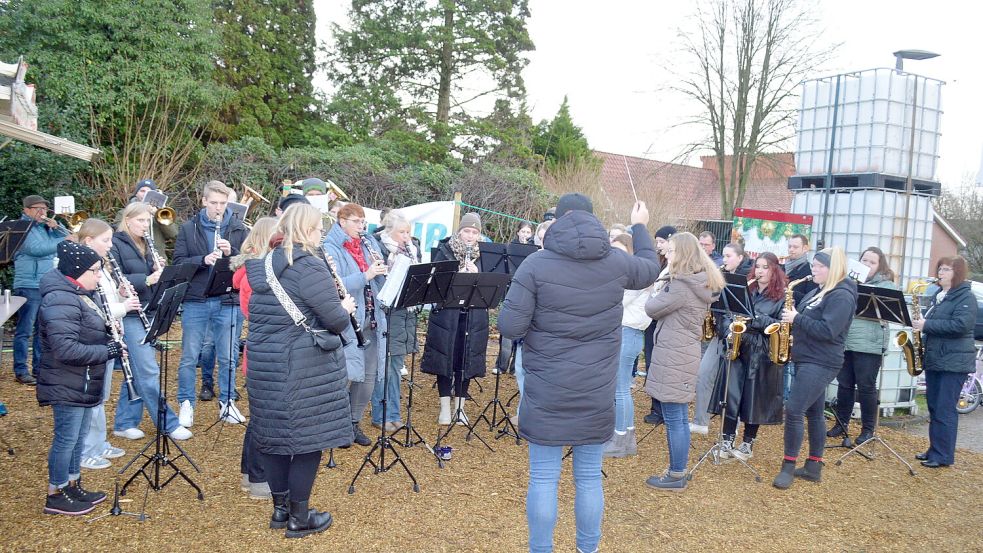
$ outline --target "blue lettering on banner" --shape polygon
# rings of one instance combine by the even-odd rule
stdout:
[[[413,235],[421,240],[421,247],[425,252],[436,246],[439,241],[448,236],[448,230],[446,225],[438,223],[426,223],[425,227],[423,223],[418,222],[414,224]]]

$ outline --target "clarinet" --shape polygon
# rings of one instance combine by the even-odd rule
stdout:
[[[144,239],[148,249],[158,270],[163,268],[165,266],[165,262],[155,246],[155,242],[149,229],[144,234]]]
[[[223,218],[220,215],[216,220],[216,225],[213,237],[213,245],[214,243],[213,253],[219,253],[221,257],[221,251],[218,246],[217,242],[221,237],[221,226]]]
[[[334,280],[340,300],[344,300],[349,295],[343,282],[338,275],[334,262],[322,245],[321,252],[329,272]],[[364,336],[363,331],[354,313],[350,313],[350,322],[355,334],[358,348],[363,350],[371,343],[370,339]]]
[[[104,307],[106,318],[106,323],[111,333],[113,340],[118,343],[124,344],[122,336],[123,332],[119,321],[113,317],[110,311],[108,298],[101,284],[97,289],[100,299]],[[133,383],[133,375],[128,357],[125,353],[121,357],[122,369],[130,400],[135,401],[141,399]]]
[[[111,254],[106,257],[113,278],[119,286],[123,286],[126,291],[128,296],[133,297],[139,297],[129,280],[125,277],[116,261]],[[146,331],[150,331],[151,324],[142,305],[137,312]]]

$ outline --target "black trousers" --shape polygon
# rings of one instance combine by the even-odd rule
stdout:
[[[929,435],[930,446],[927,453],[929,461],[935,461],[941,464],[950,465],[954,464],[954,460],[958,427],[958,414],[956,408],[961,390],[968,377],[968,373],[926,370],[925,374],[926,384],[926,401],[930,416]]]
[[[248,424],[244,437],[241,457],[240,472],[248,476],[249,482],[254,483],[267,482],[265,471],[258,451],[256,450],[254,441],[252,439],[251,424]]]
[[[854,403],[854,390],[856,390],[856,399],[861,408],[861,417],[862,431],[872,433],[875,429],[878,400],[877,376],[881,366],[882,356],[878,354],[851,351],[847,350],[844,356],[844,363],[837,376],[838,387],[836,413],[837,419],[843,426],[845,430],[849,422]]]
[[[293,455],[276,455],[258,452],[265,470],[270,489],[274,493],[289,492],[290,501],[308,501],[318,471],[322,453],[321,451]]]

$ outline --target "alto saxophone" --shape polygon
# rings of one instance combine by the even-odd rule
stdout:
[[[743,334],[747,329],[748,317],[738,315],[734,317],[733,321],[729,326],[729,332],[727,337],[729,345],[728,349],[725,355],[728,360],[733,361],[739,357],[741,340]]]
[[[781,323],[772,323],[765,328],[764,334],[769,336],[769,359],[774,364],[785,365],[790,359],[790,352],[793,339],[791,333],[791,323],[779,322]],[[787,287],[785,293],[785,297],[784,310],[792,310],[794,307],[794,300],[793,291],[794,287],[803,282],[812,280],[813,276],[805,276],[807,277],[790,282]]]
[[[716,320],[708,305],[708,307],[702,325],[702,341],[711,341],[715,335]]]
[[[920,331],[912,330],[910,338],[907,331],[901,330],[895,336],[894,341],[896,345],[900,347],[905,359],[907,371],[913,377],[918,376],[923,372],[924,348]],[[930,279],[916,284],[912,288],[912,301],[910,311],[912,320],[921,319],[920,296],[929,285],[937,279]]]

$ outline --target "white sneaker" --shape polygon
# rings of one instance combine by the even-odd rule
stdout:
[[[179,415],[179,424],[187,429],[193,426],[194,418],[194,408],[189,400],[186,400],[181,403]]]
[[[144,432],[138,428],[130,428],[122,431],[116,430],[112,431],[114,436],[120,437],[132,440],[138,440],[144,438],[145,436]]]
[[[243,414],[239,411],[234,402],[230,402],[227,404],[220,402],[219,418],[223,420],[225,423],[232,424],[239,424],[245,421]]]
[[[89,457],[82,460],[80,464],[81,468],[90,469],[94,470],[108,468],[111,466],[111,462],[101,457]]]
[[[707,426],[690,423],[689,428],[690,426],[690,432],[696,434],[707,435],[709,430]]]
[[[400,371],[401,376],[407,376],[409,373],[404,363],[401,368]]]
[[[116,447],[110,446],[99,456],[105,459],[112,459],[121,457],[125,455],[125,450]]]
[[[753,455],[753,448],[752,443],[744,442],[738,447],[732,450],[733,456],[744,461],[749,460]]]
[[[176,429],[169,433],[169,436],[173,439],[178,441],[187,440],[193,436],[192,432],[186,428],[182,426],[178,426]]]

